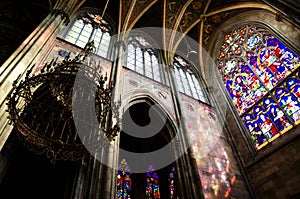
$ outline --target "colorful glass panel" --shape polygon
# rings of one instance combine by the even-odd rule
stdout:
[[[267,91],[266,89],[252,71],[249,66],[245,65],[244,61],[240,61],[234,60],[236,61],[229,62],[235,65],[235,71],[231,72],[231,74],[226,77],[226,86],[227,90],[230,95],[234,105],[240,113],[244,112],[250,107],[254,104],[260,99],[262,98]],[[224,69],[228,72],[230,70]]]
[[[131,198],[130,194],[131,190],[131,176],[130,178],[131,173],[128,165],[125,159],[123,159],[120,164],[119,169],[121,169],[117,171],[117,180],[116,195],[116,199],[129,199]]]
[[[282,134],[286,132],[293,127],[292,126],[292,125],[279,106],[273,99],[269,98],[265,98],[264,101],[264,106],[267,113],[270,118],[275,125],[280,134]]]
[[[258,118],[254,118],[252,114],[245,114],[244,119],[246,127],[250,133],[250,136],[253,141],[255,145],[256,149],[259,149],[268,144],[268,137],[264,134],[263,133],[260,128],[260,124],[259,123]]]
[[[160,193],[159,186],[158,177],[152,165],[150,165],[147,172],[146,173],[146,198],[149,199],[160,199]]]
[[[300,65],[299,57],[280,41],[276,38],[266,29],[262,27],[252,25],[246,25],[242,27],[235,29],[230,33],[225,34],[218,57],[218,72],[222,79],[226,89],[238,113],[243,119],[250,136],[254,143],[256,149],[260,149],[269,143],[295,126],[300,123],[300,88],[299,71],[297,71]]]
[[[287,80],[286,85],[289,91],[295,95],[299,100],[300,98],[300,80],[296,78],[291,78]]]
[[[300,107],[299,98],[298,98],[294,95],[289,93],[286,89],[282,88],[277,88],[275,91],[276,98],[282,108],[287,115],[292,119],[295,124],[299,124],[300,122]]]
[[[300,67],[299,58],[280,41],[269,33],[266,29],[256,26],[245,26],[241,28],[233,30],[233,32],[225,35],[223,44],[220,47],[220,52],[218,58],[218,62],[219,74],[221,75],[234,104],[236,107],[239,114],[241,115],[247,111],[251,107],[261,98],[267,93],[266,90],[271,90],[282,81],[297,68]],[[257,81],[256,85],[260,86],[260,93],[257,95],[251,95],[248,88],[250,84],[241,69],[240,64],[244,64],[247,69],[246,73],[251,79],[255,78]],[[247,91],[246,95],[241,92]]]
[[[169,184],[169,189],[170,195],[170,199],[174,199],[176,198],[175,191],[175,179],[176,181],[175,177],[176,173],[175,167],[172,167],[172,169],[169,175],[169,180],[168,178]]]

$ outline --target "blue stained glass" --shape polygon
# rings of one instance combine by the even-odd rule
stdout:
[[[266,98],[265,100],[264,98],[264,106],[267,111],[268,114],[281,134],[284,133],[291,128],[292,128],[292,124],[290,123],[288,119],[278,105],[279,104],[276,104],[274,100],[270,98]]]
[[[294,86],[291,90],[293,93],[298,99],[299,102],[300,100],[300,87],[299,82],[298,84]]]
[[[129,168],[125,159],[123,159],[120,164],[120,170],[117,171],[117,180],[116,195],[116,199],[129,199],[131,198],[130,194],[131,190],[131,176],[130,178],[131,173]]]
[[[286,83],[286,87],[287,86],[290,91],[292,87],[296,84],[300,82],[300,81],[294,78],[289,78]]]
[[[250,136],[256,147],[256,149],[259,149],[268,144],[268,140],[273,136],[268,135],[269,132],[263,132],[261,129],[263,122],[259,121],[260,119],[259,115],[255,118],[253,115],[249,114],[245,114],[244,119],[246,127],[249,131],[250,132]],[[262,108],[258,107],[257,111],[258,111]]]
[[[169,180],[168,178],[169,184],[169,189],[170,195],[170,199],[174,199],[176,198],[175,191],[175,179],[176,181],[175,176],[176,174],[175,167],[172,167],[172,169],[169,175]]]
[[[231,74],[231,78],[228,79],[226,83],[226,87],[231,97],[234,104],[239,112],[242,113],[244,112],[256,102],[265,94],[266,90],[265,88],[259,80],[254,74],[248,65],[243,65],[243,63],[239,62],[240,73],[239,71],[235,71]]]
[[[300,100],[300,80],[299,80],[295,78],[289,78],[286,83],[286,85],[289,91],[293,93],[298,99],[299,102]]]
[[[300,123],[300,92],[299,73],[293,74],[298,69],[300,65],[299,57],[280,41],[271,34],[265,28],[253,25],[246,25],[225,34],[217,58],[218,73],[222,78],[226,88],[239,115],[255,112],[253,118],[248,120],[243,116],[246,127],[255,143],[257,149],[261,148],[296,125]],[[262,107],[257,108],[259,100],[265,97]],[[283,85],[284,83],[288,89],[280,88],[275,88]],[[294,75],[292,79],[287,79],[290,75]],[[262,133],[269,141],[264,140]],[[270,97],[264,96],[269,93]],[[248,119],[251,116],[247,115]]]
[[[146,198],[149,199],[160,199],[160,193],[159,186],[158,177],[152,165],[150,165],[147,172],[146,173]]]
[[[299,99],[292,94],[291,94],[286,90],[282,88],[278,88],[275,90],[276,96],[276,97],[280,105],[288,116],[290,116],[294,123],[296,124],[300,123],[300,106]]]
[[[259,124],[257,120],[250,114],[245,114],[244,118],[246,127],[249,131],[250,132],[250,136],[255,145],[258,150],[267,144],[268,144],[268,140],[266,136],[264,135],[259,127]]]
[[[265,111],[260,111],[262,112],[257,113],[256,121],[257,121],[260,128],[262,132],[268,140],[270,139],[278,133],[275,126],[274,125],[272,121]],[[254,109],[256,108],[255,106]]]

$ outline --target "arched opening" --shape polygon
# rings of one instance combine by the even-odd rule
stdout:
[[[145,138],[141,138],[143,135],[143,131],[141,131],[141,137],[135,136],[129,132],[132,127],[130,122],[126,122],[131,120],[138,126],[142,127],[148,126],[151,121],[154,117],[161,117],[159,110],[150,118],[149,113],[150,108],[153,104],[146,100],[142,100],[130,106],[124,113],[122,120],[123,128],[126,131],[122,131],[120,137],[120,149],[135,153],[146,153],[155,151],[160,149],[168,144],[174,136],[170,121],[168,119],[160,130],[150,137]],[[132,161],[128,162],[128,167],[144,162],[149,162],[149,168],[143,172],[136,173],[133,171],[130,175],[131,181],[128,193],[132,199],[161,198],[175,198],[176,192],[176,171],[175,162],[156,170],[146,158],[146,155],[145,158],[138,159],[133,162]],[[124,160],[121,154],[118,162],[124,161]],[[170,156],[175,156],[170,149]],[[121,195],[117,198],[128,198]],[[165,157],[157,157],[158,159]],[[144,130],[148,131],[147,127]]]

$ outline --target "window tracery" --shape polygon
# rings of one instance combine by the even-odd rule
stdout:
[[[299,57],[266,29],[262,27],[253,25],[246,25],[242,27],[234,29],[232,32],[225,34],[218,57],[218,71],[222,79],[228,93],[238,113],[242,118],[257,150],[263,147],[298,124],[300,123],[299,73],[296,69],[300,66]]]
[[[200,82],[196,77],[191,67],[192,67],[184,58],[178,55],[175,55],[174,60],[175,76],[177,84],[179,91],[186,94],[187,95],[199,100],[203,102],[207,102]]]
[[[116,195],[116,199],[130,199],[131,197],[131,191],[132,185],[131,176],[131,172],[127,163],[125,159],[123,159],[120,164],[119,169],[117,172],[117,180]]]
[[[163,72],[160,66],[158,59],[158,54],[151,44],[142,36],[134,36],[129,39],[128,47],[128,51],[126,67],[132,70],[149,78],[162,83],[166,83],[166,80],[163,75]]]
[[[154,169],[152,165],[150,165],[147,172],[146,173],[146,198],[149,199],[160,199],[160,194],[159,185],[158,176]]]
[[[103,17],[98,14],[100,13],[89,12],[85,12],[79,16],[68,33],[65,40],[76,45],[82,48],[90,41],[94,41],[95,47],[95,51],[94,53],[98,55],[103,57],[107,57],[111,35],[110,37],[111,31],[111,27],[107,21],[102,18]]]

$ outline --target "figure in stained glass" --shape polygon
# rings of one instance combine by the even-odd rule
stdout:
[[[146,198],[149,199],[160,199],[160,193],[159,186],[158,177],[152,165],[150,165],[147,172],[146,173]]]
[[[293,93],[298,99],[299,103],[300,101],[300,80],[295,78],[289,78],[286,83],[286,85],[289,91]]]
[[[261,106],[255,106],[254,109],[254,114],[258,123],[259,126],[261,130],[265,136],[268,140],[270,139],[278,133],[275,127],[275,126],[270,118],[267,114],[266,111],[263,110]]]
[[[170,199],[174,199],[176,198],[175,191],[175,183],[176,179],[175,178],[176,172],[175,167],[172,167],[171,172],[170,171],[168,182],[169,180],[169,185]]]
[[[292,94],[291,94],[286,90],[282,88],[278,88],[275,90],[276,96],[276,97],[281,106],[287,115],[290,116],[294,123],[296,124],[300,123],[300,104],[297,98]]]
[[[131,193],[130,195],[131,189],[131,172],[127,163],[125,159],[123,159],[120,164],[119,169],[121,169],[117,171],[117,180],[116,195],[116,199],[131,199]]]
[[[222,44],[220,45],[218,58],[218,74],[221,76],[227,91],[239,115],[243,117],[246,126],[258,150],[296,125],[300,123],[300,88],[299,77],[299,72],[295,74],[300,65],[299,57],[280,41],[271,34],[266,28],[254,25],[245,25],[240,28],[237,28],[224,35]],[[271,95],[264,99],[261,105],[256,104],[267,94]],[[287,89],[283,88],[276,90],[278,87],[285,85]],[[251,115],[254,111],[255,116]],[[246,117],[254,117],[250,119]]]
[[[267,113],[275,124],[275,125],[281,134],[285,133],[288,130],[292,128],[292,124],[290,123],[288,119],[280,108],[278,104],[276,104],[274,100],[270,98],[265,98],[264,101],[264,106],[267,111]]]
[[[256,147],[256,149],[259,149],[268,143],[268,140],[262,132],[259,127],[258,123],[251,114],[245,114],[244,119],[245,124],[247,129],[250,133],[251,138],[253,141]]]

